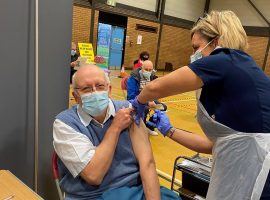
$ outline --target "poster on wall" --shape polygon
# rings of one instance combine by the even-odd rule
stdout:
[[[97,54],[95,58],[96,65],[97,65],[102,68],[108,68],[108,61],[109,61],[111,37],[112,26],[108,24],[99,23],[98,28],[97,48]]]
[[[138,35],[137,38],[137,44],[142,44],[142,35]]]
[[[91,43],[78,43],[78,44],[80,55],[81,58],[85,58],[87,59],[85,63],[90,64],[95,64],[94,59],[95,58],[94,55],[93,47]]]

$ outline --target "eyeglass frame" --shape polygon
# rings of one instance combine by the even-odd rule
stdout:
[[[208,35],[207,36],[207,32],[206,34],[203,30],[203,32],[200,32],[208,39],[206,40],[210,41],[214,39],[220,37],[217,35],[212,37]],[[202,19],[203,21],[207,16],[208,14],[205,12],[203,16],[200,16],[194,24],[193,26],[196,26],[198,22],[199,23]]]
[[[106,91],[106,88],[107,90],[109,84],[107,83],[103,84],[97,84],[93,87],[88,86],[82,87],[76,87],[73,89],[80,93],[86,94],[87,93],[92,93],[98,91]]]
[[[204,17],[207,17],[207,13],[205,12],[203,16],[200,16],[194,24],[194,26],[200,21],[206,18]]]

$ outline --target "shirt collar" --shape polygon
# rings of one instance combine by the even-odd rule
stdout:
[[[103,126],[103,125],[112,115],[114,118],[116,111],[115,113],[115,108],[112,101],[111,100],[110,98],[109,100],[109,104],[108,106],[106,115],[103,123],[102,124],[96,121],[94,118],[84,111],[83,111],[81,106],[79,105],[77,105],[77,113],[79,117],[81,122],[82,122],[85,127],[89,125],[92,120],[94,120],[94,121],[102,126]]]

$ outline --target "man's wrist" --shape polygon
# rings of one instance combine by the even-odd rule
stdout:
[[[118,124],[113,122],[110,127],[109,129],[111,130],[109,131],[119,134],[123,131],[122,130],[119,126]]]
[[[177,128],[171,127],[168,131],[165,136],[166,136],[170,138],[172,138],[173,135],[176,129]]]

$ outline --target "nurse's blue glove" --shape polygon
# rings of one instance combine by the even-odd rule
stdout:
[[[172,126],[168,117],[165,112],[159,110],[155,110],[155,113],[154,113],[152,121],[148,121],[147,124],[155,128],[159,128],[157,129],[163,134],[164,138],[166,135],[173,126]]]
[[[128,101],[132,104],[132,106],[135,110],[136,115],[135,118],[135,122],[138,126],[139,125],[140,119],[141,117],[143,121],[144,118],[145,112],[145,111],[147,104],[141,104],[137,99],[137,97],[133,100]]]

